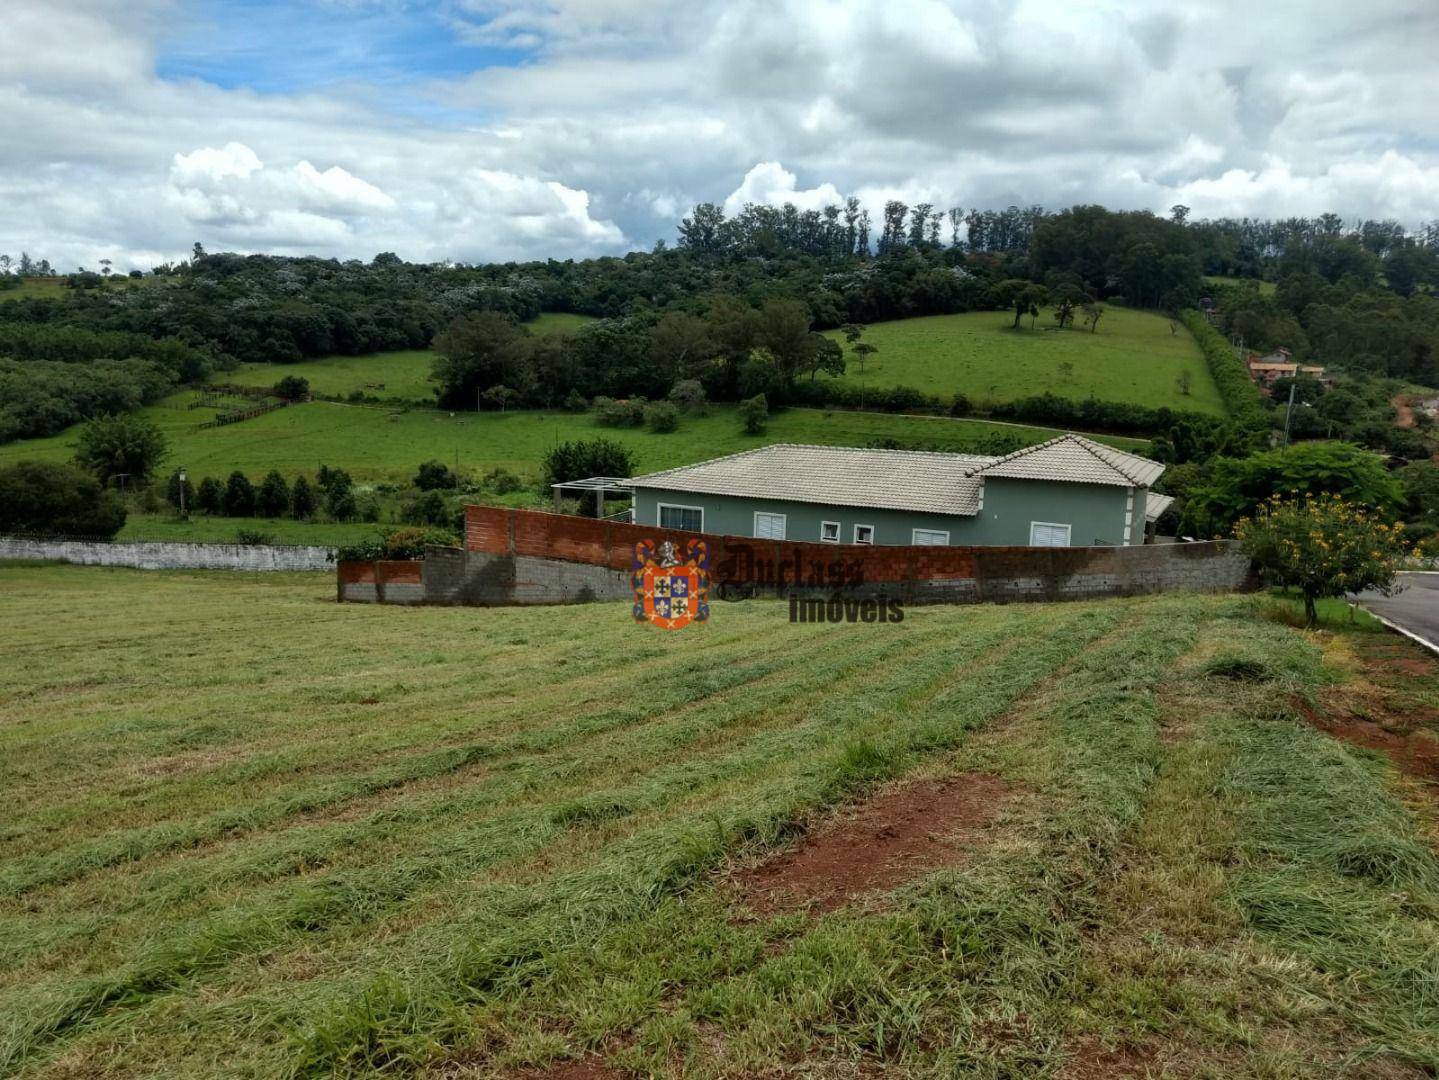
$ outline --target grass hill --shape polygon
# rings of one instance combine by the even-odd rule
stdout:
[[[872,324],[863,339],[880,350],[861,367],[851,353],[843,380],[857,386],[880,387],[907,386],[938,395],[966,394],[973,402],[1005,402],[1046,392],[1075,399],[1088,398],[1224,415],[1223,405],[1197,345],[1182,324],[1172,333],[1168,318],[1108,305],[1095,334],[1082,327],[1059,330],[1046,310],[1030,330],[1028,317],[1019,329],[1011,329],[1012,317],[994,311],[927,317]],[[1190,393],[1181,392],[1180,377],[1187,372]],[[842,342],[844,337],[835,330],[828,335]]]
[[[356,391],[375,397],[433,405],[435,401],[434,386],[429,377],[435,354],[425,349],[392,351],[362,356],[335,355],[291,364],[244,364],[234,372],[221,374],[216,378],[239,385],[269,387],[286,375],[307,378],[314,393],[331,396],[344,396]],[[544,313],[525,325],[532,334],[570,333],[593,321],[589,316],[565,313]]]
[[[36,1077],[372,1075],[587,1077],[756,1075],[798,1061],[809,1075],[1112,1075],[1167,1071],[1226,1076],[1419,1075],[1439,1058],[1439,1010],[1433,982],[1439,867],[1420,830],[1434,804],[1373,753],[1333,740],[1304,719],[1346,695],[1406,731],[1439,703],[1434,665],[1403,653],[1393,688],[1370,682],[1362,632],[1308,637],[1266,618],[1261,598],[1174,597],[1068,605],[913,609],[886,626],[790,624],[784,603],[717,604],[711,621],[670,635],[633,622],[625,604],[526,610],[336,606],[328,575],[265,576],[0,566],[0,617],[11,638],[0,680],[0,788],[7,792],[0,874],[0,1070]],[[1383,712],[1403,692],[1409,711]]]

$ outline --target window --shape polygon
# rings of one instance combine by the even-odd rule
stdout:
[[[659,527],[664,528],[698,532],[703,531],[703,509],[699,507],[667,504],[658,503]]]
[[[912,544],[923,546],[947,546],[949,542],[949,531],[914,529],[912,533]]]
[[[832,543],[839,543],[841,539],[841,523],[837,521],[821,521],[820,538],[821,542]]]
[[[784,540],[786,536],[786,515],[782,514],[766,512],[754,512],[754,520],[753,537],[760,539]]]
[[[872,525],[856,524],[853,531],[853,542],[856,544],[872,545],[874,542],[874,528]]]
[[[1071,526],[1067,524],[1040,522],[1031,522],[1029,546],[1052,547],[1070,547]]]

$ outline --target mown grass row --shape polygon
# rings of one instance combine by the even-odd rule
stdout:
[[[771,710],[758,700],[748,722],[755,729],[735,742],[735,748],[715,759],[677,753],[673,764],[651,775],[640,771],[632,785],[597,789],[577,800],[575,789],[561,788],[566,798],[536,806],[528,834],[517,820],[495,826],[495,836],[527,836],[533,849],[544,845],[561,825],[584,826],[621,808],[614,825],[643,824],[646,814],[662,815],[669,806],[689,807],[689,813],[701,814],[706,799],[740,799],[755,775],[778,769],[783,773],[804,766],[806,755],[832,745],[842,729],[862,717],[880,729],[887,724],[885,706],[903,698],[915,680],[956,680],[955,665],[973,663],[980,653],[1008,636],[1013,627],[1008,616],[991,620],[987,630],[958,642],[941,643],[942,634],[908,666],[881,664],[878,671],[892,673],[888,682],[870,680],[861,650],[850,651],[854,686],[847,695],[824,664],[817,664],[808,692],[822,700],[817,707],[801,702]],[[62,982],[26,995],[24,1025],[13,1033],[13,1043],[31,1046],[92,1015],[92,1010],[117,1000],[135,1000],[222,965],[237,949],[270,949],[289,935],[312,934],[338,922],[353,925],[347,911],[382,912],[388,901],[383,889],[418,868],[402,864],[373,869],[374,879],[342,874],[350,888],[296,895],[292,908],[277,907],[270,896],[255,906],[254,923],[216,919],[188,939],[186,933],[169,934],[164,948],[148,951],[121,973],[75,985]],[[999,665],[998,674],[1014,669],[1040,677],[1046,669],[1041,655],[1025,654]],[[1000,687],[977,696],[997,709],[1023,680],[1001,679]],[[470,857],[487,846],[480,838],[457,836],[446,839]],[[846,712],[861,687],[876,695],[877,705]],[[442,943],[452,938],[454,913],[449,912],[435,932]],[[437,878],[474,872],[457,857]],[[468,904],[473,889],[468,882],[459,897]],[[959,683],[979,678],[978,673],[965,673]],[[792,775],[781,783],[787,791],[795,783]],[[826,687],[838,696],[823,697]],[[672,749],[684,751],[683,740]]]

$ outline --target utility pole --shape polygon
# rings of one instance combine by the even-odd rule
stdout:
[[[1290,429],[1295,397],[1295,392],[1297,385],[1297,380],[1292,380],[1287,404],[1283,443],[1282,447],[1287,449],[1290,439]]]
[[[179,516],[182,521],[187,520],[185,501],[185,488],[187,480],[187,473],[184,466],[180,466],[178,471],[179,491]]]

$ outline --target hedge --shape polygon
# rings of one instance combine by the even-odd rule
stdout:
[[[1211,376],[1232,419],[1239,428],[1268,428],[1272,426],[1271,417],[1264,407],[1260,394],[1250,378],[1246,366],[1223,335],[1213,328],[1201,313],[1191,308],[1181,312],[1181,319],[1202,350]]]

